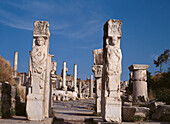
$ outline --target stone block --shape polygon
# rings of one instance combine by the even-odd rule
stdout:
[[[170,105],[158,105],[158,106],[156,110],[152,115],[152,119],[154,120],[161,121],[170,121]]]
[[[26,109],[27,111],[27,115],[29,120],[40,121],[44,119],[43,108],[44,107],[43,104],[43,95],[35,94],[29,94],[27,97],[27,105]]]
[[[150,109],[146,107],[142,107],[130,106],[122,106],[122,121],[129,121],[127,122],[132,121],[139,121],[146,120],[149,113],[149,111]],[[140,120],[136,120],[137,116],[139,119]]]
[[[104,107],[105,107],[103,111],[104,111],[104,115],[101,117],[108,122],[121,122],[121,101],[115,101],[107,99],[106,98],[106,103]]]

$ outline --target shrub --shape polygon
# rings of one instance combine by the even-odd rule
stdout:
[[[10,61],[5,60],[1,55],[0,58],[0,82],[8,82],[12,85],[16,84],[15,83],[14,79],[12,77],[13,70],[9,62]]]

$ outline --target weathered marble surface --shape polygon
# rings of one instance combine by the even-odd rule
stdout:
[[[107,121],[110,122],[121,122],[121,108],[120,89],[120,82],[121,68],[121,64],[122,56],[120,47],[121,29],[122,21],[120,20],[109,19],[105,24],[104,27],[103,47],[103,67],[102,86],[102,106],[101,110],[102,118]]]
[[[95,100],[96,112],[99,113],[101,112],[101,91],[102,79],[103,63],[103,49],[95,49],[97,50],[93,50],[93,57],[94,65],[92,67],[92,71],[94,72],[95,80],[96,86],[95,84],[96,91],[95,96],[96,94]]]
[[[63,78],[62,76],[63,80],[62,79],[63,83],[62,86],[63,90],[67,91],[65,90],[67,90],[66,81],[66,73],[68,70],[68,68],[66,68],[66,62],[63,62],[63,68],[62,72]]]
[[[27,114],[29,120],[42,120],[46,117],[48,117],[50,116],[51,106],[51,88],[50,75],[52,68],[52,57],[54,57],[49,54],[49,39],[50,35],[49,30],[49,23],[46,21],[35,21],[34,24],[33,41],[33,45],[31,53],[30,51],[30,56],[29,71],[30,81],[29,92],[27,98],[27,104],[26,108]]]
[[[16,50],[14,54],[14,58],[13,71],[13,75],[15,79],[17,76],[17,72],[18,60],[18,52]]]
[[[147,70],[149,67],[149,65],[144,65],[134,64],[130,66],[129,69],[129,70],[133,72],[132,76],[133,86],[133,96],[135,101],[138,101],[139,100],[138,97],[144,97],[145,101],[149,100],[148,99],[147,84]]]
[[[74,64],[74,92],[78,93],[76,92],[78,92],[77,85],[77,64]]]

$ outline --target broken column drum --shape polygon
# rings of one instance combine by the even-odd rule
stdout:
[[[102,78],[103,62],[103,49],[95,49],[97,50],[93,50],[93,56],[94,64],[92,68],[93,73],[94,71],[95,83],[96,84],[95,87],[96,91],[95,96],[96,94],[95,100],[96,112],[99,113],[101,112],[101,92]]]
[[[149,67],[149,65],[144,65],[134,64],[130,66],[129,69],[129,70],[133,72],[132,76],[133,88],[133,95],[134,101],[140,101],[139,98],[139,97],[143,97],[145,99],[143,99],[144,101],[143,102],[148,100],[147,84],[147,70]]]
[[[120,20],[116,20],[110,19],[105,23],[104,28],[103,47],[103,67],[102,86],[102,106],[101,111],[102,117],[105,121],[112,122],[121,122],[121,107],[120,88],[120,83],[121,69],[121,65],[122,55],[120,47],[121,29],[122,21]]]
[[[34,120],[39,121],[37,120],[42,120],[46,117],[48,117],[50,116],[51,104],[51,91],[50,93],[51,87],[50,81],[51,63],[51,56],[49,53],[49,39],[50,35],[49,28],[49,23],[46,21],[35,21],[34,23],[33,42],[33,47],[31,52],[30,53],[30,65],[29,63],[30,85],[29,92],[27,96],[27,105],[26,109],[28,118],[30,120]]]

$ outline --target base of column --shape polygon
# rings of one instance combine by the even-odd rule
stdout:
[[[101,108],[105,110],[102,110],[102,116],[103,120],[107,121],[108,122],[121,122],[121,101],[113,101],[116,99],[110,98],[106,98],[105,101],[105,106]]]
[[[44,113],[43,110],[44,106],[43,108],[43,95],[37,94],[29,94],[27,97],[27,104],[26,109],[28,120],[35,121],[40,121],[44,119],[45,117],[43,113]]]

